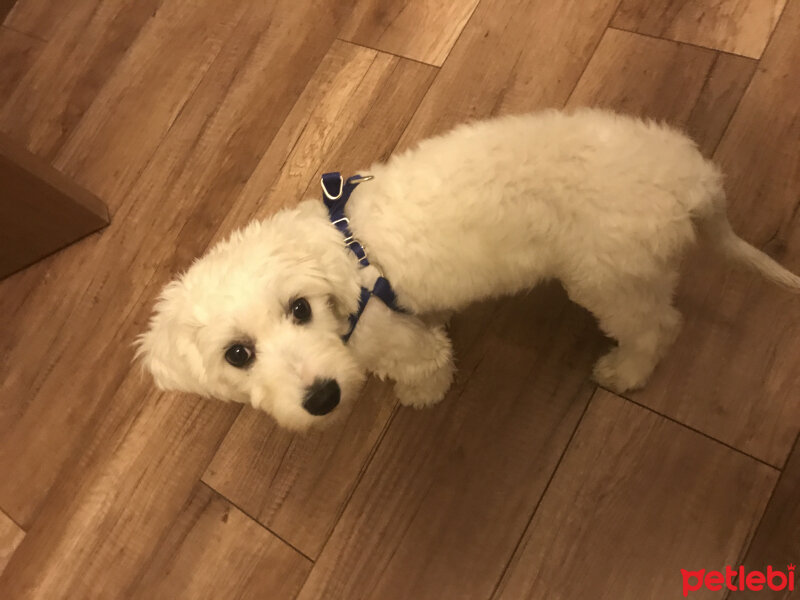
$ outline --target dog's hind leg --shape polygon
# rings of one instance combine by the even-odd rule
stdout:
[[[683,318],[671,302],[677,273],[669,273],[656,279],[644,280],[633,278],[615,282],[603,287],[591,289],[567,289],[570,297],[595,315],[602,330],[617,341],[617,346],[597,361],[593,371],[594,379],[602,386],[616,392],[622,392],[643,387],[658,363],[677,336]]]

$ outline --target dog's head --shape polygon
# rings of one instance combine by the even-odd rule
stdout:
[[[156,306],[148,331],[138,338],[139,355],[161,389],[181,390],[219,399],[248,403],[271,414],[284,427],[301,430],[339,414],[354,399],[365,374],[341,336],[347,329],[347,315],[355,309],[360,288],[352,275],[353,265],[341,243],[341,235],[329,224],[321,204],[306,202],[291,211],[280,212],[268,221],[253,223],[197,260],[186,273],[166,286]]]

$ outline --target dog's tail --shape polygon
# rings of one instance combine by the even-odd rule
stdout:
[[[800,293],[800,277],[782,266],[766,254],[745,241],[733,231],[722,202],[702,224],[701,230],[711,241],[713,246],[726,257],[742,264],[758,272],[767,279],[795,293]]]

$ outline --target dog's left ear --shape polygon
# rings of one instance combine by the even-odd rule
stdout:
[[[166,286],[157,303],[147,331],[136,338],[136,357],[151,375],[159,389],[202,393],[204,383],[206,379],[203,359],[194,339],[193,329],[190,324],[183,322],[185,293],[182,282],[180,278]]]

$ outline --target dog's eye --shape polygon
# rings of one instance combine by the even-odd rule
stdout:
[[[248,365],[252,360],[254,356],[254,352],[249,348],[241,344],[234,344],[227,349],[225,353],[225,358],[228,363],[237,368],[242,368]]]
[[[305,298],[298,298],[291,303],[291,313],[298,323],[306,323],[311,319],[312,313],[310,305]]]

